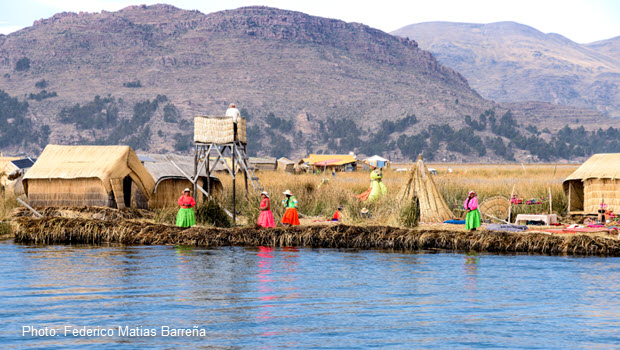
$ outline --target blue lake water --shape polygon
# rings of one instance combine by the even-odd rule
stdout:
[[[620,348],[620,258],[615,258],[477,254],[278,248],[197,248],[158,246],[135,247],[81,246],[27,246],[3,241],[0,245],[1,279],[0,332],[2,348],[74,348],[78,349],[193,348],[253,349],[302,348],[348,349],[352,348],[453,349],[489,348],[522,349],[599,349]],[[84,337],[86,330],[98,334]]]

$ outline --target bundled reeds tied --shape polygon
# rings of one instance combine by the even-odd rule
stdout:
[[[21,217],[12,222],[16,242],[42,244],[90,244],[113,243],[151,245],[238,246],[256,246],[334,248],[427,250],[431,249],[511,253],[533,253],[559,255],[569,254],[576,255],[599,255],[620,256],[620,240],[589,235],[559,236],[540,233],[477,232],[451,231],[434,228],[409,229],[386,226],[367,226],[329,225],[267,229],[247,228],[235,228],[229,229],[200,227],[184,228],[133,220],[119,220],[115,221],[57,217],[47,217],[40,219]]]
[[[218,116],[196,116],[194,119],[194,141],[202,143],[218,143],[216,144],[230,143],[234,141],[234,130],[232,117]],[[236,141],[247,143],[246,128],[246,118],[241,117],[238,122],[237,139]]]

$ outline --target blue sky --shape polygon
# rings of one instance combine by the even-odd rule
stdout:
[[[36,20],[49,17],[59,12],[98,12],[102,10],[115,11],[130,5],[167,3],[183,9],[196,10],[206,13],[252,5],[262,5],[304,12],[313,15],[340,19],[349,22],[360,22],[387,32],[395,30],[409,24],[432,21],[442,21],[484,23],[503,21],[513,21],[531,26],[545,33],[557,33],[579,43],[585,43],[620,36],[620,0],[423,0],[391,0],[371,1],[359,0],[355,1],[329,0],[171,0],[165,1],[139,0],[135,1],[127,0],[0,0],[0,33],[6,34],[31,25]]]

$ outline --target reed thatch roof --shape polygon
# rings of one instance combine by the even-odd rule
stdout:
[[[620,153],[603,153],[601,154],[596,154],[591,157],[585,162],[574,172],[566,178],[564,182],[575,180],[579,180],[583,181],[589,179],[620,179]]]
[[[29,179],[70,179],[99,178],[107,192],[112,191],[111,179],[122,179],[129,175],[147,199],[153,191],[155,184],[154,179],[142,164],[133,150],[128,146],[76,146],[48,145],[43,151],[37,161],[24,176],[24,189],[28,193],[27,183]]]
[[[185,156],[173,154],[145,154],[155,161],[145,161],[144,166],[153,177],[155,181],[154,193],[157,191],[157,186],[163,181],[169,179],[187,179],[181,171],[170,162],[174,162],[178,166],[189,176],[193,176],[194,172],[194,158],[189,156]],[[206,168],[203,166],[199,175],[206,178],[207,176]],[[221,165],[216,165],[216,168],[223,168],[220,170],[225,170],[225,166]],[[219,182],[218,178],[211,175],[211,179]]]
[[[277,162],[282,164],[285,165],[295,165],[296,163],[289,159],[285,157],[280,157],[282,158],[277,159]]]

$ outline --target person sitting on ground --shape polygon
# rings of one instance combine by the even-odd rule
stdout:
[[[466,216],[466,229],[469,230],[474,231],[481,226],[481,218],[480,213],[478,207],[478,202],[475,191],[469,191],[468,196],[464,204],[464,207],[467,213]]]
[[[290,190],[287,189],[284,193],[285,197],[282,202],[286,210],[284,215],[282,219],[282,223],[286,226],[291,225],[300,225],[297,209],[297,201]]]
[[[336,211],[331,220],[332,221],[340,221],[342,218],[342,214],[343,206],[339,206]]]
[[[257,221],[257,225],[267,228],[271,227],[275,227],[275,222],[272,211],[270,209],[270,199],[268,193],[264,191],[260,193],[262,199],[260,204],[260,208],[261,212]]]
[[[196,224],[195,214],[193,208],[196,204],[196,203],[192,196],[189,188],[185,188],[184,193],[178,200],[178,204],[182,207],[177,214],[176,225],[180,227],[188,227],[195,226]]]

